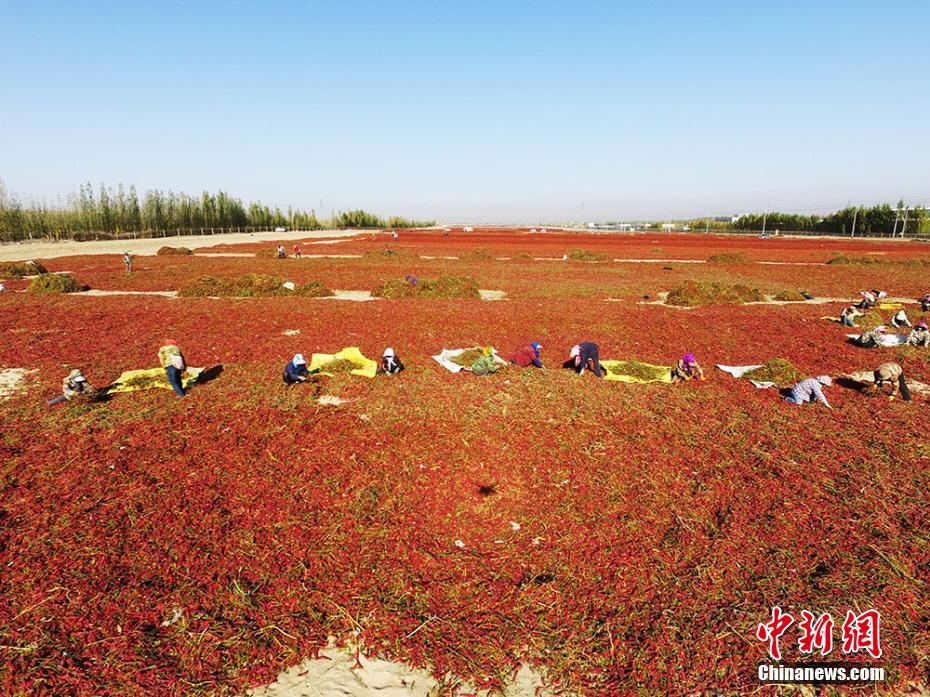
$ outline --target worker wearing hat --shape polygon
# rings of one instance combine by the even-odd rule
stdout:
[[[288,385],[292,385],[301,382],[305,382],[309,378],[309,374],[304,356],[300,353],[296,353],[293,358],[286,364],[283,375],[283,381]]]
[[[930,347],[930,334],[926,321],[919,321],[909,334],[907,342],[909,346],[922,347]]]
[[[867,348],[881,348],[883,345],[883,337],[886,331],[886,327],[883,325],[862,333],[856,340],[856,342],[860,347]]]
[[[379,369],[379,371],[388,376],[392,376],[397,374],[404,370],[405,366],[395,352],[393,348],[387,347],[383,353]]]
[[[62,390],[62,394],[48,401],[48,405],[54,405],[69,401],[81,396],[88,396],[93,394],[94,389],[88,381],[79,368],[74,368],[63,381]]]

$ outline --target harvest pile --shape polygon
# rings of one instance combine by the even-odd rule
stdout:
[[[900,360],[910,378],[930,383],[927,350],[861,350],[845,342],[846,328],[819,320],[848,304],[706,305],[687,312],[636,301],[685,282],[733,284],[732,269],[706,264],[568,264],[529,260],[494,263],[422,258],[484,248],[501,257],[530,249],[533,256],[560,260],[579,235],[478,230],[403,234],[397,246],[422,257],[407,270],[376,259],[308,259],[287,266],[296,284],[321,279],[331,288],[364,289],[397,275],[469,277],[475,287],[504,289],[507,302],[309,302],[289,297],[250,301],[0,293],[0,366],[35,370],[25,387],[0,403],[0,686],[9,694],[241,694],[312,654],[332,636],[360,640],[363,653],[428,667],[454,696],[456,681],[500,689],[520,660],[544,667],[557,685],[584,695],[747,693],[760,689],[753,669],[767,654],[754,632],[776,604],[792,614],[874,608],[881,612],[887,692],[905,692],[910,681],[925,683],[930,637],[926,582],[930,561],[930,453],[925,396],[909,404],[870,399],[837,383],[826,392],[836,410],[788,405],[772,391],[711,375],[706,383],[628,385],[558,368],[575,342],[596,340],[603,358],[640,356],[668,366],[690,351],[704,364],[747,365],[776,354],[790,359],[802,377],[870,370],[883,360]],[[841,251],[861,256],[877,248],[904,259],[913,243],[604,234],[583,245],[610,258],[698,259],[729,249],[790,264],[740,266],[740,281],[762,288],[803,288],[818,296],[849,297],[874,286],[914,299],[928,291],[924,270],[902,264],[861,267],[823,264]],[[55,259],[43,263],[100,289],[169,291],[205,275],[228,279],[283,269],[274,258],[137,257],[139,272],[127,277],[117,255]],[[192,365],[224,364],[223,374],[179,400],[166,389],[122,394],[79,409],[46,407],[72,365],[102,386],[129,367],[152,367],[165,337],[175,338]],[[346,400],[338,406],[320,406],[309,384],[284,389],[280,372],[290,356],[350,345],[373,357],[391,345],[409,368],[392,379],[319,378],[324,394]],[[538,339],[547,370],[509,368],[500,380],[451,375],[428,357],[445,346],[470,346],[477,338],[494,343],[503,355]],[[357,255],[385,245],[364,235],[338,247]],[[781,641],[787,661],[801,661],[794,625]],[[830,660],[843,660],[839,626]]]
[[[782,387],[792,386],[805,377],[802,372],[789,361],[781,358],[776,358],[767,362],[762,366],[746,373],[744,377],[748,379],[763,382],[773,382]]]
[[[479,248],[477,249],[472,249],[462,253],[459,258],[468,261],[489,261],[495,258],[493,254],[486,249]]]
[[[333,291],[325,287],[319,280],[297,285],[292,289],[287,288],[283,278],[266,274],[250,273],[237,278],[223,278],[208,276],[202,276],[195,281],[182,286],[178,291],[179,295],[185,297],[255,297],[289,296],[310,297],[328,297],[334,295]]]
[[[666,301],[669,305],[682,306],[699,306],[723,304],[732,304],[763,301],[764,297],[759,289],[740,284],[734,285],[714,282],[710,283],[692,281],[688,281],[670,290]]]
[[[416,284],[406,280],[394,279],[382,283],[371,290],[373,297],[394,298],[415,298],[454,299],[473,299],[480,298],[478,283],[473,278],[442,275],[435,279],[423,278],[418,279]]]
[[[567,255],[570,260],[577,261],[606,261],[609,257],[605,254],[591,251],[581,248],[574,248],[569,251]]]
[[[663,367],[646,364],[633,360],[628,361],[622,361],[617,364],[612,364],[607,367],[608,372],[618,375],[627,375],[647,381],[658,380],[664,375],[668,374],[668,369]]]
[[[17,278],[22,278],[26,276],[30,276],[47,273],[47,269],[40,263],[36,262],[0,262],[0,279]]]
[[[181,247],[163,246],[157,250],[157,255],[162,256],[183,255],[192,255],[193,251],[186,247]]]
[[[746,254],[739,252],[723,252],[710,256],[708,259],[708,263],[729,264],[743,263],[747,262]]]
[[[344,359],[336,359],[324,365],[321,369],[324,372],[336,374],[343,373],[347,373],[359,367],[351,361]]]
[[[36,293],[71,293],[81,291],[82,287],[72,276],[65,274],[42,273],[32,279],[29,284],[27,290]]]
[[[460,354],[456,356],[450,357],[450,360],[458,365],[469,368],[479,359],[485,354],[481,348],[472,348],[464,351]]]
[[[773,299],[777,301],[788,302],[804,302],[806,299],[804,295],[800,292],[795,290],[784,289],[774,294]]]

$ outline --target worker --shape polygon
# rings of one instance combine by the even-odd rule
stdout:
[[[399,239],[399,235],[396,230],[394,231],[392,231],[392,239],[395,241]]]
[[[886,331],[886,327],[882,325],[862,333],[856,340],[856,344],[864,348],[880,348],[884,345],[883,340]]]
[[[892,326],[897,328],[904,327],[911,327],[912,325],[908,318],[906,313],[904,309],[902,308],[893,316],[891,322]]]
[[[840,315],[840,323],[845,326],[850,327],[857,327],[854,321],[856,317],[863,316],[864,313],[860,312],[855,305],[850,305],[843,310]]]
[[[918,322],[909,334],[907,341],[907,345],[918,347],[930,347],[930,333],[926,322],[922,320]]]
[[[801,405],[806,403],[819,401],[829,408],[832,409],[823,392],[821,387],[829,387],[832,383],[832,379],[826,375],[822,375],[815,378],[809,378],[798,383],[790,389],[788,395],[785,397],[786,401],[796,405]]]
[[[293,246],[293,253],[295,258],[301,258],[301,249],[298,243]]]
[[[858,306],[859,309],[865,310],[872,309],[876,304],[876,297],[875,293],[867,291],[859,291],[862,298]]]
[[[278,259],[282,259],[286,258],[286,254],[285,247],[282,245],[278,245],[276,252],[277,252],[277,257]]]
[[[293,357],[286,365],[282,377],[286,385],[290,385],[307,381],[310,376],[306,365],[306,361],[304,357],[301,353],[297,353]]]
[[[48,405],[55,405],[81,397],[92,397],[95,391],[93,387],[87,380],[83,374],[81,369],[75,367],[63,381],[62,390],[62,394],[48,401]]]
[[[563,364],[563,368],[573,369],[579,374],[583,374],[586,368],[592,371],[596,377],[603,378],[602,369],[599,359],[599,353],[598,346],[592,342],[583,342],[573,346],[570,352],[569,360]]]
[[[672,371],[671,375],[673,383],[689,381],[693,379],[698,379],[702,381],[706,379],[702,368],[697,361],[694,354],[690,353],[679,359]]]
[[[122,259],[126,269],[126,274],[131,274],[133,266],[133,257],[128,250],[124,254]]]
[[[384,350],[379,371],[390,377],[403,371],[405,367],[401,360],[396,354],[393,348],[389,347]]]
[[[158,354],[159,362],[165,371],[167,379],[172,388],[178,397],[185,397],[182,381],[183,374],[186,369],[186,364],[182,353],[176,341],[170,339],[166,339],[165,344],[159,349]]]
[[[483,349],[483,355],[472,363],[472,367],[465,369],[479,376],[485,376],[489,374],[495,373],[499,370],[499,366],[496,360],[496,349],[492,346],[488,346]]]
[[[892,385],[892,389],[888,400],[893,402],[899,390],[904,401],[911,401],[911,395],[905,380],[902,367],[898,363],[890,362],[879,365],[873,372],[875,386],[880,391],[886,382]]]
[[[921,310],[924,312],[930,312],[930,293],[927,293],[919,299],[921,306]]]
[[[544,368],[540,358],[540,350],[544,347],[538,342],[532,342],[532,343],[515,351],[511,358],[511,363],[523,368],[528,367],[532,365],[538,368]]]

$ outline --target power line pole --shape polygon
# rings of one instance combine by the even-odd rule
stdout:
[[[906,235],[906,228],[908,217],[909,209],[905,204],[905,214],[902,227],[901,235],[903,239]]]
[[[858,205],[854,210],[854,216],[853,220],[852,227],[851,237],[854,237],[856,228],[858,209]]]

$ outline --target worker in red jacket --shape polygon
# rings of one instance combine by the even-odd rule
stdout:
[[[534,342],[529,345],[521,348],[514,352],[511,358],[511,363],[524,368],[532,365],[539,368],[545,368],[539,359],[540,351],[543,347],[539,342]]]

